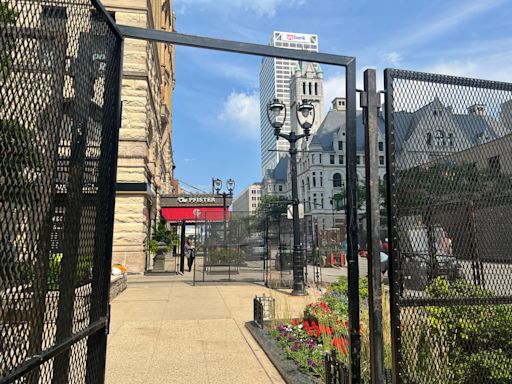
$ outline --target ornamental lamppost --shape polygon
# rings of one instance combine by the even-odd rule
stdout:
[[[226,186],[228,190],[227,194],[224,190],[221,194],[220,191],[222,188],[222,180],[218,179],[213,179],[213,186],[217,194],[223,196],[223,211],[224,231],[223,229],[224,235],[224,242],[227,246],[227,216],[226,212],[227,204],[226,205],[227,196],[232,197],[235,186],[235,181],[231,178],[226,181]]]
[[[268,103],[267,116],[270,123],[273,128],[276,139],[282,138],[288,141],[290,145],[289,151],[292,188],[293,224],[294,241],[293,252],[293,286],[292,295],[305,295],[304,270],[301,238],[300,237],[299,208],[299,204],[297,182],[297,168],[296,159],[297,149],[296,144],[299,139],[309,137],[311,128],[315,119],[315,110],[310,101],[305,100],[296,107],[297,119],[304,132],[303,134],[298,134],[293,131],[287,134],[280,133],[281,129],[285,122],[287,113],[285,105],[277,99],[275,99]]]

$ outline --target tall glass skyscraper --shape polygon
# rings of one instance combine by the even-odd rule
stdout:
[[[293,60],[274,58],[263,58],[260,70],[260,115],[262,176],[265,176],[266,170],[274,168],[278,161],[280,156],[285,156],[284,152],[278,152],[288,150],[288,143],[282,139],[276,140],[273,130],[268,121],[266,109],[269,101],[275,98],[279,99],[286,105],[287,111],[287,119],[282,129],[283,134],[290,131],[290,78],[294,73],[297,62]],[[270,43],[272,46],[318,52],[318,36],[308,34],[288,32],[280,32],[274,31]]]

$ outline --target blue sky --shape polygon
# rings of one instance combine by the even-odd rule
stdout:
[[[354,0],[174,0],[178,32],[262,44],[267,44],[273,30],[319,34],[320,52],[356,56],[358,65],[358,84],[362,85],[362,71],[367,67],[376,68],[381,75],[383,69],[391,67],[512,82],[512,0],[390,0],[386,1]],[[253,182],[261,180],[259,130],[259,74],[260,58],[184,47],[177,47],[176,52],[176,83],[173,108],[173,144],[177,179],[206,191],[211,190],[211,177],[236,179],[235,195]],[[324,84],[327,99],[341,94],[343,86],[343,69],[324,67],[325,75]],[[183,183],[182,187],[190,191],[196,191]]]

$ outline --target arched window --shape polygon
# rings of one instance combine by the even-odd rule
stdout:
[[[315,91],[315,95],[318,95],[318,83],[315,83],[314,86]]]
[[[302,84],[303,92],[302,92],[305,96],[306,92],[306,84],[304,81]]]
[[[335,173],[333,176],[333,186],[334,188],[342,186],[341,175],[340,173]]]
[[[303,178],[302,181],[302,194],[305,195],[305,183]]]
[[[427,145],[430,146],[432,145],[432,133],[428,132],[430,133],[427,133]]]
[[[454,146],[454,137],[453,133],[449,133],[448,136],[448,145],[452,147]]]
[[[434,145],[437,146],[445,146],[446,144],[445,137],[446,139],[445,132],[442,130],[440,129],[436,131],[433,138],[434,140]]]
[[[311,82],[307,83],[309,84],[309,95],[312,95],[312,83]]]
[[[307,189],[309,192],[310,188],[310,180],[308,176],[307,178]]]

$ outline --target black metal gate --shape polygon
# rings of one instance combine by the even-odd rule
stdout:
[[[512,84],[397,70],[385,70],[389,226],[391,257],[390,279],[394,377],[394,383],[512,383],[512,175]]]
[[[0,336],[0,383],[100,383],[104,381],[109,288],[118,136],[120,121],[120,90],[122,50],[122,39],[112,21],[95,1],[83,0],[54,1],[50,0],[0,1]]]

